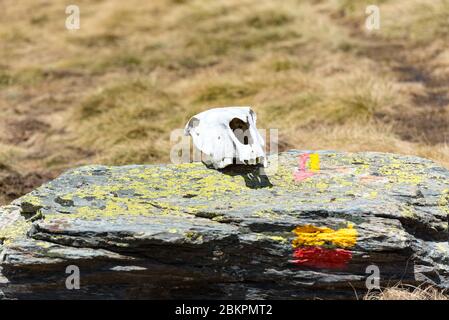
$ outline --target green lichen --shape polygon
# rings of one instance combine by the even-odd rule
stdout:
[[[24,195],[21,199],[21,204],[22,210],[24,213],[28,213],[33,214],[43,207],[42,199],[39,197],[32,194]]]
[[[378,173],[384,176],[388,177],[391,183],[398,184],[403,184],[416,185],[420,184],[423,180],[423,176],[417,173],[422,165],[418,165],[412,166],[406,163],[399,161],[395,159],[391,159],[393,160],[389,163],[380,167]]]
[[[365,174],[365,173],[369,172],[370,168],[370,162],[367,161],[367,160],[360,157],[353,157],[351,163],[351,164],[356,165],[356,168],[354,173],[357,175]]]
[[[347,179],[349,178],[345,178],[340,176],[335,176],[337,177],[331,177],[332,185],[336,185],[344,187],[349,187],[354,185],[354,182],[350,180]]]
[[[406,218],[413,219],[415,219],[417,216],[415,209],[411,206],[407,205],[403,205],[401,209],[401,215]]]
[[[148,215],[153,213],[164,214],[175,214],[179,213],[200,214],[201,210],[208,207],[200,203],[204,201],[206,203],[212,199],[230,199],[247,190],[243,177],[227,175],[206,168],[202,165],[194,164],[181,164],[183,165],[158,167],[158,166],[135,168],[125,172],[116,170],[112,167],[107,169],[108,175],[106,184],[86,185],[71,192],[59,196],[60,200],[67,201],[87,200],[88,205],[74,208],[71,214],[75,217],[86,219],[95,219],[99,217],[115,217],[121,215]],[[195,198],[195,205],[180,205],[173,203],[185,195]],[[83,170],[79,174],[86,174]]]
[[[35,244],[36,245],[44,249],[49,249],[52,245],[51,243],[43,241],[36,241]]]
[[[437,243],[436,246],[437,249],[441,252],[445,254],[449,253],[448,252],[449,245],[448,247],[447,243]]]
[[[203,237],[200,233],[193,231],[189,231],[184,233],[184,237],[190,242],[201,243],[203,243]]]
[[[281,236],[266,236],[270,239],[274,241],[279,242],[283,244],[289,243],[289,240]]]
[[[376,199],[378,196],[378,191],[373,191],[375,190],[371,191],[365,194],[364,195],[365,198],[372,200]]]
[[[12,243],[17,239],[19,239],[25,237],[27,232],[30,228],[31,226],[31,222],[27,221],[23,218],[19,219],[13,223],[1,228],[0,231],[0,239],[3,243],[3,245],[7,245]]]
[[[253,212],[252,216],[256,218],[260,218],[274,221],[275,220],[279,219],[279,213],[275,212],[271,210],[259,210],[261,211],[257,211]]]
[[[269,234],[263,233],[257,233],[256,236],[257,241],[270,241],[281,244],[289,244],[290,242],[290,240],[286,237],[278,235]]]
[[[449,189],[444,189],[446,190],[443,190],[442,194],[438,202],[438,204],[442,211],[448,215],[449,217]]]

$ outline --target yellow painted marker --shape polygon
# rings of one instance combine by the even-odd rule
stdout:
[[[302,246],[321,246],[327,244],[331,244],[338,247],[343,248],[353,247],[356,243],[357,233],[356,229],[354,229],[352,224],[349,222],[347,227],[336,230],[326,227],[317,227],[312,225],[298,226],[292,231],[297,234],[297,238],[293,240],[292,245],[296,248]]]
[[[319,172],[320,170],[320,161],[319,154],[310,154],[309,161],[310,159],[310,170],[313,172]]]

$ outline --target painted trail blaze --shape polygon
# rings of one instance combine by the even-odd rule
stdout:
[[[352,257],[352,253],[348,250],[342,249],[329,249],[318,247],[308,247],[304,248],[299,248],[294,251],[293,255],[295,259],[294,263],[310,267],[321,268],[336,269],[336,268],[340,269],[344,268]]]
[[[316,227],[312,225],[300,226],[296,227],[293,231],[297,236],[297,238],[293,240],[293,246],[298,247],[303,245],[308,246],[321,246],[327,244],[345,248],[354,246],[356,242],[357,233],[356,229],[354,229],[352,224],[348,224],[347,228],[343,228],[336,230],[326,227]]]
[[[352,247],[356,244],[357,232],[349,222],[347,227],[336,230],[326,227],[317,227],[312,225],[298,226],[292,231],[298,236],[291,242],[294,249],[293,257],[296,258],[292,261],[296,264],[309,267],[322,268],[329,268],[340,269],[345,267],[352,258],[352,253],[347,249]]]
[[[312,154],[304,153],[306,154],[301,154],[298,158],[298,168],[294,174],[294,179],[298,182],[308,178],[319,172],[320,168],[320,163],[319,154]],[[310,171],[307,171],[307,164],[308,160],[309,162]]]

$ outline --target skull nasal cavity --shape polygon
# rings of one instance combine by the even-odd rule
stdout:
[[[231,129],[236,137],[240,142],[241,143],[245,145],[252,144],[252,139],[249,132],[249,123],[245,122],[238,118],[234,118],[230,121],[229,125]]]

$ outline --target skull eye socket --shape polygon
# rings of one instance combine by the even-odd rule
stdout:
[[[190,126],[193,128],[197,127],[199,125],[200,121],[200,120],[196,118],[192,118],[190,122]]]
[[[239,141],[241,143],[245,145],[252,144],[253,142],[252,138],[249,131],[249,123],[245,122],[238,118],[233,118],[229,123],[229,125],[234,134]]]

